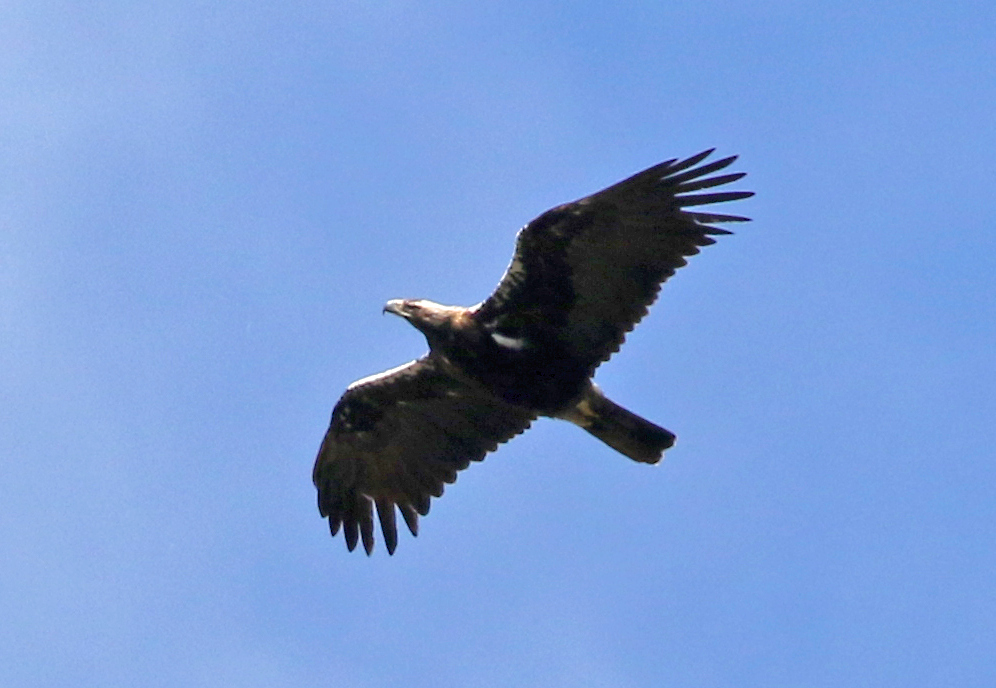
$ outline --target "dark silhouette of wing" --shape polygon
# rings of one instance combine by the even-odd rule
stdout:
[[[392,554],[398,542],[394,511],[396,505],[412,534],[417,534],[417,517],[429,513],[430,497],[441,497],[445,483],[454,483],[458,472],[528,427],[535,417],[529,410],[507,404],[473,383],[464,382],[446,373],[432,353],[423,358],[400,367],[353,383],[335,406],[329,428],[320,449],[313,472],[321,515],[328,518],[332,535],[342,527],[349,551],[353,551],[360,537],[368,555],[373,550],[373,509],[375,505],[388,551]]]
[[[548,210],[519,231],[514,258],[494,293],[475,309],[474,317],[495,333],[511,338],[540,341],[558,340],[570,354],[594,369],[619,349],[626,335],[643,317],[659,292],[660,285],[702,247],[716,242],[710,235],[730,234],[714,224],[749,221],[746,217],[688,210],[696,206],[743,199],[754,193],[739,191],[692,193],[737,181],[744,173],[707,176],[727,167],[736,159],[736,155],[696,167],[714,151],[709,150],[682,161],[666,161],[583,199]]]

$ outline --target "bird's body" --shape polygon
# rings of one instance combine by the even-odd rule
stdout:
[[[426,336],[430,351],[421,359],[351,384],[336,406],[314,468],[320,513],[328,519],[333,536],[342,526],[350,551],[361,537],[368,555],[373,549],[373,511],[375,506],[389,552],[396,547],[395,506],[415,535],[418,516],[428,513],[430,497],[438,497],[459,471],[523,430],[538,416],[561,418],[574,423],[636,462],[656,463],[675,435],[609,401],[591,381],[596,368],[618,350],[626,334],[644,316],[663,282],[702,246],[715,242],[707,235],[729,233],[711,224],[747,220],[739,216],[686,211],[684,207],[748,198],[749,191],[679,195],[736,181],[743,173],[705,177],[733,163],[732,157],[695,168],[711,150],[683,161],[662,163],[586,198],[547,211],[520,231],[513,260],[493,295],[473,308],[444,306],[425,300],[393,300],[384,309],[406,319]]]

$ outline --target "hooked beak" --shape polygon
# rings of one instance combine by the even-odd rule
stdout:
[[[383,309],[382,313],[391,313],[403,317],[407,317],[404,300],[398,299],[394,299],[387,302]]]

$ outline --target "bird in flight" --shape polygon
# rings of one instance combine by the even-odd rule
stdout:
[[[418,516],[428,514],[431,497],[441,497],[445,484],[455,482],[458,472],[521,432],[541,415],[570,421],[632,460],[653,465],[674,442],[676,435],[610,401],[592,381],[596,368],[620,348],[626,334],[645,316],[664,282],[702,247],[716,242],[711,236],[731,233],[715,225],[749,220],[745,217],[692,209],[751,197],[748,191],[697,192],[738,181],[745,173],[712,174],[733,164],[736,155],[704,164],[712,149],[686,159],[665,161],[585,198],[550,209],[519,230],[512,261],[493,294],[473,307],[444,306],[424,299],[389,300],[383,310],[402,317],[424,334],[430,350],[422,358],[352,383],[335,406],[312,472],[320,510],[334,537],[341,528],[350,552],[361,539],[368,556],[374,548],[374,511],[390,554],[397,546],[396,512],[400,513],[412,535],[418,535]]]

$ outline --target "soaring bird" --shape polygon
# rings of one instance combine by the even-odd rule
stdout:
[[[320,510],[334,537],[341,527],[350,552],[361,538],[368,556],[373,550],[375,509],[389,554],[397,547],[396,509],[414,536],[418,532],[418,516],[428,514],[431,497],[441,497],[445,484],[455,482],[458,472],[523,431],[540,415],[570,421],[633,461],[654,464],[675,441],[675,434],[611,402],[592,381],[596,368],[614,354],[657,297],[661,284],[702,247],[716,242],[710,235],[731,234],[716,224],[748,221],[746,217],[688,209],[753,196],[747,191],[696,192],[738,181],[745,173],[708,176],[731,165],[736,155],[700,165],[715,149],[685,159],[662,162],[592,195],[545,211],[519,231],[512,261],[493,294],[473,307],[444,306],[424,299],[389,300],[383,310],[402,317],[424,334],[430,350],[417,360],[352,383],[335,406],[312,472]]]

